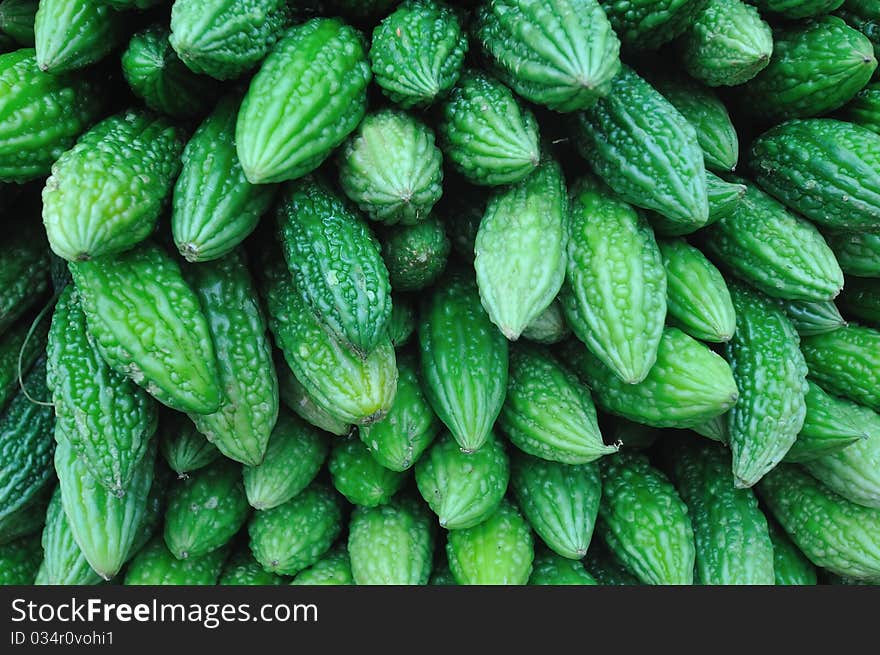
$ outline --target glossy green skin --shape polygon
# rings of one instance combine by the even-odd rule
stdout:
[[[381,420],[388,412],[393,402],[398,377],[394,350],[387,336],[366,358],[362,358],[336,339],[317,319],[296,288],[284,262],[278,256],[263,264],[264,288],[269,316],[269,325],[278,346],[284,354],[285,361],[305,391],[318,407],[338,421],[345,423],[370,424]]]
[[[663,473],[651,466],[644,455],[622,452],[616,456],[604,459],[600,467],[602,476],[602,498],[600,503],[597,530],[617,559],[644,584],[667,585],[689,585],[693,583],[695,565],[695,546],[694,533],[687,507],[676,490]]]
[[[681,40],[681,56],[684,69],[693,77],[713,87],[740,85],[752,79],[770,64],[774,44],[771,28],[762,18],[756,9],[740,0],[708,0],[703,9],[695,16],[694,21]]]
[[[442,222],[434,215],[415,225],[403,225],[390,228],[381,238],[383,260],[388,270],[390,285],[396,291],[418,291],[433,284],[445,269],[451,246]],[[392,301],[392,313],[395,305]]]
[[[516,447],[528,454],[547,460],[572,465],[589,463],[604,455],[616,452],[617,448],[603,443],[590,390],[545,349],[524,344],[518,344],[510,350],[508,387],[504,405],[498,419],[498,425]]]
[[[599,0],[615,30],[626,48],[637,50],[653,50],[665,43],[671,41],[685,31],[704,4],[706,0]]]
[[[726,345],[725,355],[729,362],[740,394],[736,405],[731,409],[728,420],[729,442],[733,458],[733,471],[736,488],[751,487],[765,474],[779,463],[795,441],[804,423],[806,408],[804,397],[808,389],[806,381],[807,368],[799,347],[798,335],[782,311],[764,296],[738,284],[730,288],[739,326],[732,340]]]
[[[877,63],[871,42],[862,34],[846,25],[843,20],[835,16],[826,16],[809,22],[778,29],[774,34],[774,52],[769,65],[756,77],[743,86],[742,92],[739,96],[745,109],[767,121],[778,121],[791,118],[803,118],[827,113],[843,106],[866,85],[877,67]]]
[[[23,380],[25,390],[19,390],[0,416],[0,520],[5,519],[34,500],[50,481],[53,474],[51,465],[54,447],[53,435],[54,413],[51,405],[32,403],[28,396],[43,403],[47,402],[49,395],[46,385],[46,360],[41,356]]]
[[[276,357],[276,370],[279,376],[279,395],[284,404],[309,424],[336,436],[343,436],[351,433],[352,425],[331,416],[312,399],[287,365],[283,357]]]
[[[93,341],[104,360],[115,370],[126,375],[162,403],[179,411],[197,413],[213,413],[221,407],[222,395],[215,351],[209,326],[196,295],[185,281],[177,262],[155,245],[149,243],[112,258],[104,258],[73,264],[70,268]]]
[[[349,344],[361,355],[369,354],[387,337],[385,332],[391,309],[388,271],[381,257],[379,244],[364,221],[355,213],[323,183],[307,178],[289,185],[277,213],[278,226],[284,254],[298,290],[315,315],[341,340]]]
[[[533,569],[528,582],[529,585],[549,585],[553,586],[564,585],[597,585],[598,583],[584,568],[582,563],[562,557],[545,548],[536,553],[533,565]]]
[[[572,125],[575,145],[594,171],[625,201],[644,208],[654,210],[671,220],[696,228],[706,223],[709,215],[705,165],[695,129],[675,107],[630,68],[625,66],[613,82],[611,92],[592,108],[577,115]]]
[[[880,417],[874,412],[845,399],[830,395],[812,381],[808,380],[808,390],[805,396],[806,412],[804,423],[795,442],[784,458],[786,462],[806,462],[836,453],[876,433],[880,434]]]
[[[735,127],[724,104],[716,94],[710,89],[681,77],[668,77],[652,81],[654,86],[687,120],[695,129],[698,141],[703,153],[706,167],[717,172],[728,172],[735,169],[739,156],[739,142]]]
[[[220,451],[201,434],[191,422],[180,415],[180,420],[174,421],[168,426],[163,419],[163,424],[160,428],[159,449],[168,466],[181,478],[185,478],[189,474],[206,466],[221,456]]]
[[[390,225],[401,223],[409,225],[418,223],[425,219],[442,195],[442,156],[430,127],[407,113],[393,109],[383,109],[367,115],[339,153],[339,180],[344,193],[371,219]]]
[[[771,129],[755,141],[750,152],[749,165],[759,185],[794,211],[827,228],[862,231],[880,231],[880,136],[858,126],[832,119],[793,120]]]
[[[3,0],[0,4],[0,31],[12,38],[19,45],[25,47],[33,47],[35,43],[34,26],[35,15],[38,7],[38,0]]]
[[[182,585],[216,585],[221,574],[227,553],[225,548],[218,549],[200,557],[194,557],[183,560],[175,558],[165,545],[161,537],[156,537],[135,556],[125,572],[124,585],[147,585],[151,586]]]
[[[81,261],[120,253],[138,244],[152,233],[171,193],[174,180],[180,169],[180,156],[183,146],[180,131],[165,120],[139,110],[122,112],[100,122],[79,139],[76,145],[57,160],[42,192],[43,220],[52,250],[59,256],[70,261]]]
[[[212,414],[190,414],[196,426],[226,457],[250,466],[257,465],[262,461],[270,435],[278,415],[279,399],[278,384],[272,356],[272,348],[259,298],[242,253],[234,252],[221,259],[188,268],[185,272],[199,300],[210,330],[217,357],[222,398],[219,410]]]
[[[245,2],[230,2],[226,0],[175,0],[171,13],[171,44],[182,61],[190,70],[222,80],[236,78],[257,65],[270,50],[290,22],[291,12],[285,0],[249,0]]]
[[[38,568],[42,558],[39,535],[34,534],[0,545],[0,586],[17,585],[33,585],[36,577]]]
[[[843,4],[844,0],[748,0],[763,11],[779,14],[787,18],[794,19],[820,16],[832,12]]]
[[[422,378],[425,394],[436,414],[448,428],[463,450],[472,451],[479,449],[485,442],[504,402],[508,375],[508,342],[491,322],[481,305],[476,284],[463,274],[455,273],[446,277],[423,304],[419,326]]]
[[[812,564],[791,541],[774,520],[768,523],[771,541],[773,546],[775,585],[817,585],[817,573],[815,568]]]
[[[570,465],[547,461],[522,454],[513,457],[510,483],[514,497],[525,518],[541,539],[551,550],[565,558],[582,559],[586,554],[595,526],[601,493],[599,470],[597,464]]]
[[[838,300],[841,307],[847,315],[875,327],[880,327],[880,282],[876,280],[855,278],[847,281],[843,291]]]
[[[292,581],[290,585],[315,585],[330,586],[351,585],[355,584],[351,568],[350,558],[346,547],[337,547],[324,556],[312,566],[300,572]]]
[[[252,80],[239,112],[236,133],[237,150],[246,177],[251,183],[262,184],[299,178],[317,168],[360,122],[366,111],[366,88],[371,78],[361,33],[335,19],[316,18],[289,30],[283,35]]]
[[[552,303],[529,323],[523,331],[521,336],[525,339],[535,343],[549,345],[560,342],[568,336],[571,331],[566,321],[561,303],[557,298]]]
[[[801,347],[812,379],[828,392],[846,397],[860,404],[871,408],[876,411],[880,411],[880,341],[880,331],[862,326],[851,325],[829,333],[808,337],[802,340]]]
[[[540,162],[539,128],[533,113],[519,101],[505,85],[482,72],[472,69],[464,72],[447,100],[442,104],[437,128],[440,145],[446,158],[455,170],[474,184],[492,186],[516,183],[526,178]]]
[[[880,277],[880,234],[849,232],[834,233],[828,232],[825,237],[841,267],[846,274],[858,277]]]
[[[106,364],[89,338],[85,317],[80,306],[79,296],[73,285],[68,285],[57,300],[47,347],[47,385],[52,394],[57,422],[76,453],[83,461],[92,476],[113,494],[123,495],[148,447],[148,443],[156,430],[158,414],[156,404],[144,390]]]
[[[691,430],[700,435],[720,443],[727,443],[729,439],[728,418],[727,414],[722,414],[698,425],[693,426]]]
[[[873,83],[862,89],[851,102],[846,105],[842,111],[842,117],[849,122],[857,124],[880,135],[880,83]]]
[[[562,285],[565,273],[566,219],[568,207],[566,190],[561,168],[549,159],[523,181],[500,192],[489,201],[476,236],[474,265],[482,303],[492,321],[509,340],[516,341],[526,327],[545,310],[557,295]]]
[[[267,571],[287,575],[293,575],[317,562],[335,541],[342,528],[342,499],[336,492],[321,483],[314,483],[291,500],[275,508],[255,513],[249,523],[250,547],[256,559]]]
[[[813,564],[839,575],[862,580],[880,580],[880,512],[848,501],[828,489],[797,466],[783,465],[768,474],[759,486],[759,492],[764,502],[795,544]]]
[[[55,468],[58,475],[62,504],[75,540],[92,569],[107,581],[115,576],[133,553],[133,546],[138,539],[147,510],[148,498],[154,475],[155,449],[154,443],[138,465],[122,497],[111,494],[89,473],[81,459],[76,454],[64,434],[56,428]]]
[[[694,338],[711,342],[728,342],[736,330],[736,316],[727,286],[721,273],[700,251],[681,239],[670,240],[659,240],[658,245],[666,272],[667,286],[667,321],[677,326]]]
[[[446,551],[450,570],[456,582],[461,585],[525,585],[531,574],[534,555],[533,540],[529,526],[516,509],[505,500],[493,515],[473,528],[449,531],[447,538]]]
[[[265,459],[258,466],[244,466],[243,477],[248,503],[257,510],[267,510],[282,504],[293,498],[309,485],[321,469],[329,450],[326,439],[318,430],[283,411],[279,416],[268,443]]]
[[[705,231],[704,250],[718,264],[761,291],[773,297],[791,300],[824,301],[833,299],[843,286],[843,275],[833,253],[816,228],[806,220],[788,211],[778,202],[748,183],[746,195],[731,214],[715,223]]]
[[[45,239],[42,235],[37,222],[34,221],[22,226],[12,225],[13,231],[0,247],[0,336],[38,300],[49,288],[49,270],[50,266]]]
[[[416,320],[415,311],[409,299],[403,296],[393,294],[392,309],[387,328],[388,334],[393,345],[396,349],[408,344],[415,331],[415,326]]]
[[[449,530],[460,530],[474,527],[483,522],[497,510],[505,495],[510,477],[509,459],[500,441],[492,435],[478,451],[470,453],[462,451],[451,435],[447,434],[438,440],[416,464],[415,477],[418,489],[422,497],[438,517],[440,526]]]
[[[55,74],[85,67],[102,59],[123,42],[126,36],[124,16],[91,0],[40,0],[34,24],[37,61],[41,70]]]
[[[246,180],[236,153],[234,137],[239,98],[233,94],[221,100],[212,114],[201,124],[185,147],[182,156],[182,168],[174,188],[172,204],[171,226],[175,244],[184,258],[192,262],[202,262],[220,258],[231,251],[254,230],[261,217],[269,208],[274,196],[275,185],[252,185]]]
[[[655,212],[649,212],[648,217],[651,224],[657,234],[665,236],[679,236],[693,233],[702,227],[705,227],[731,215],[745,196],[747,189],[744,184],[734,183],[729,183],[707,170],[707,188],[709,207],[709,220],[701,226],[672,221],[666,217]]]
[[[687,507],[694,531],[696,554],[696,577],[701,585],[773,585],[775,581],[773,547],[768,530],[767,520],[759,508],[757,499],[752,490],[735,488],[729,452],[719,445],[693,440],[679,442],[671,450],[676,486]]]
[[[260,586],[279,585],[284,583],[284,578],[264,570],[260,564],[255,560],[248,547],[245,546],[232,554],[224,566],[217,584],[221,586]]]
[[[454,10],[444,4],[430,0],[411,0],[403,3],[374,28],[369,55],[375,82],[392,101],[406,108],[428,106],[447,93],[458,80],[469,42]]]
[[[43,557],[42,570],[43,584],[60,585],[96,585],[102,581],[101,576],[92,569],[76,542],[68,520],[63,508],[60,489],[56,488],[46,514],[46,522],[41,539]]]
[[[691,428],[725,412],[736,403],[739,394],[730,367],[720,356],[676,328],[665,328],[659,345],[656,363],[642,382],[633,385],[624,382],[579,343],[570,341],[563,347],[562,356],[590,386],[597,404],[606,411],[633,421],[656,427]]]
[[[566,262],[566,283],[560,298],[567,321],[576,336],[623,381],[633,384],[643,381],[655,362],[665,319],[667,285],[664,267],[651,227],[637,210],[615,197],[602,185],[590,178],[586,178],[573,189],[567,229],[569,234]]]
[[[804,463],[804,468],[814,477],[821,481],[830,489],[850,501],[866,507],[880,509],[880,428],[880,418],[876,414],[868,438],[860,440],[838,451],[820,456],[816,459]]]
[[[334,487],[353,505],[371,507],[387,504],[395,493],[400,489],[406,480],[404,474],[386,468],[373,458],[368,449],[356,436],[336,441],[328,461],[328,468]]]
[[[129,552],[129,558],[140,551],[150,540],[154,535],[162,533],[166,507],[166,502],[172,476],[164,466],[157,464],[155,468],[152,482],[146,501],[146,508]]]
[[[215,83],[209,78],[197,75],[187,68],[174,51],[169,41],[170,32],[164,25],[155,24],[133,36],[121,57],[123,75],[134,94],[142,100],[148,108],[181,119],[202,115],[212,106],[216,91]]]
[[[846,322],[841,315],[834,301],[813,302],[792,300],[794,301],[781,301],[780,304],[792,324],[800,336],[811,336],[832,331],[844,326]]]
[[[52,488],[46,486],[33,498],[27,503],[18,509],[0,519],[0,544],[8,543],[20,537],[35,533],[43,529],[45,523],[46,511],[51,495]]]
[[[189,477],[176,483],[169,492],[168,506],[165,515],[164,537],[167,548],[179,559],[201,556],[225,545],[237,533],[248,517],[249,509],[241,477],[241,466],[226,459],[222,459],[199,470]]]
[[[587,570],[597,581],[598,585],[609,586],[633,586],[643,584],[633,574],[626,570],[618,560],[610,553],[605,545],[600,540],[596,539],[592,543],[589,551],[585,559]]]
[[[28,337],[32,322],[28,316],[17,321],[10,329],[0,335],[0,413],[5,408],[7,403],[19,389],[18,372],[19,356],[21,356],[21,372],[25,375],[40,354],[45,352],[48,330],[50,321],[45,319],[38,323],[33,333]]]
[[[430,576],[434,544],[434,533],[430,516],[422,504],[410,497],[402,497],[379,507],[358,507],[353,511],[349,526],[348,547],[353,580],[356,585],[426,585]]]
[[[52,165],[99,116],[105,101],[92,80],[78,74],[58,75],[41,75],[33,49],[21,49],[0,55],[0,151],[0,181],[24,183],[47,175]]]
[[[482,4],[478,10],[475,35],[493,61],[497,75],[519,95],[530,101],[560,112],[572,112],[586,109],[610,91],[611,82],[620,69],[619,51],[620,43],[598,0],[494,0]]]
[[[369,450],[373,458],[384,467],[393,471],[404,471],[411,468],[429,446],[440,429],[441,424],[435,415],[422,389],[419,377],[417,360],[407,353],[398,359],[399,378],[395,398],[387,417],[383,421],[359,428],[359,437]]]

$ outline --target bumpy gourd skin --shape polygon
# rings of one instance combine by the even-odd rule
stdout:
[[[572,126],[576,146],[597,174],[624,200],[638,206],[657,211],[669,219],[695,228],[706,224],[709,214],[706,175],[703,154],[694,129],[674,106],[629,67],[624,66],[620,74],[614,79],[610,94],[588,110],[577,114]]]
[[[47,175],[52,165],[98,117],[105,102],[102,95],[88,78],[78,74],[40,75],[34,49],[21,49],[0,55],[0,181],[24,183]]]
[[[831,248],[843,271],[848,275],[871,278],[880,277],[880,234],[874,234],[866,232],[843,232],[837,233],[829,231],[825,233],[826,241]]]
[[[880,416],[874,413],[874,421],[867,439],[861,439],[841,450],[821,456],[804,464],[805,469],[829,488],[850,501],[866,507],[880,509],[880,430]]]
[[[125,20],[122,14],[91,0],[40,0],[34,26],[37,62],[41,70],[55,74],[85,67],[102,59],[125,39]]]
[[[498,76],[518,94],[530,101],[560,112],[572,112],[588,108],[611,90],[610,82],[620,70],[619,50],[620,43],[597,0],[492,0],[482,4],[478,11],[476,35],[486,51],[493,59]]]
[[[383,466],[394,471],[403,471],[410,468],[430,445],[442,425],[432,410],[422,389],[418,372],[418,361],[412,354],[402,354],[398,358],[399,375],[396,395],[390,410],[384,420],[368,426],[361,426],[358,431],[360,439],[370,450],[372,456]]]
[[[0,544],[37,532],[44,526],[47,507],[51,496],[52,489],[45,485],[42,490],[33,498],[23,506],[1,518],[0,519]]]
[[[678,443],[671,449],[675,484],[686,505],[693,525],[696,550],[696,577],[701,585],[774,585],[773,550],[766,520],[751,489],[736,489],[730,466],[729,452],[718,445],[692,441]]]
[[[859,125],[880,135],[880,83],[873,83],[862,89],[851,102],[844,107],[841,113],[841,117],[849,122]]]
[[[404,225],[391,227],[381,235],[382,257],[388,270],[391,286],[396,292],[415,291],[428,287],[442,274],[446,267],[451,245],[443,224],[437,216],[433,215],[415,225]],[[392,303],[392,315],[395,310],[397,299]]]
[[[506,492],[510,475],[509,459],[501,443],[494,435],[490,435],[485,444],[472,453],[463,452],[452,437],[448,433],[438,440],[415,466],[415,477],[419,492],[438,518],[440,526],[449,530],[472,528],[491,516],[499,506]]]
[[[842,19],[834,16],[826,16],[815,20],[777,30],[774,34],[774,53],[770,63],[759,75],[743,86],[740,98],[743,108],[767,121],[778,121],[791,118],[803,118],[827,113],[841,107],[866,85],[877,67],[877,63],[871,42],[862,34],[846,25]]]
[[[769,521],[768,524],[770,536],[773,546],[775,585],[816,585],[818,576],[815,567],[793,543],[775,521]]]
[[[570,333],[570,329],[565,320],[561,304],[557,298],[542,312],[531,321],[523,331],[521,336],[528,341],[541,344],[552,344],[560,342]]]
[[[46,245],[45,237],[41,232],[38,221],[23,221],[17,225],[13,222],[10,226],[11,230],[0,247],[0,335],[2,335],[40,299],[50,286],[50,260]]]
[[[718,221],[705,231],[704,250],[722,269],[726,269],[761,291],[773,297],[791,300],[822,301],[833,299],[843,286],[843,275],[833,253],[816,228],[809,222],[785,209],[781,204],[749,183],[746,194],[730,215]]]
[[[468,47],[468,40],[454,11],[443,3],[430,0],[411,0],[402,4],[375,27],[369,54],[375,82],[392,101],[406,108],[427,106],[446,94],[457,82]]]
[[[348,585],[353,585],[354,581],[347,547],[337,546],[313,565],[297,574],[290,585],[325,585],[329,586]]]
[[[0,585],[6,586],[13,585],[35,585],[35,580],[41,560],[40,537],[36,534],[30,534],[0,545]]]
[[[505,500],[493,515],[473,528],[448,532],[446,550],[450,570],[456,582],[461,585],[525,585],[531,573],[534,556],[533,540],[530,527],[511,503]]]
[[[541,549],[536,552],[533,564],[533,569],[528,582],[529,585],[597,585],[598,583],[592,575],[586,571],[580,561],[571,560],[560,556],[547,549]]]
[[[753,4],[765,11],[778,14],[791,19],[805,18],[827,14],[838,8],[843,4],[844,0],[748,0]]]
[[[707,192],[709,208],[709,218],[705,224],[701,226],[673,221],[662,215],[655,212],[648,212],[648,219],[657,234],[664,236],[678,236],[691,234],[701,228],[712,224],[730,215],[745,196],[747,190],[745,185],[733,182],[728,182],[707,170]]]
[[[780,305],[800,336],[808,336],[820,334],[838,329],[846,324],[834,301],[829,300],[816,302],[791,300],[789,301],[781,301]]]
[[[391,318],[390,316],[387,329],[390,340],[395,348],[399,349],[408,344],[415,331],[415,311],[412,300],[407,296],[399,294],[393,295]]]
[[[245,466],[242,473],[248,504],[259,510],[271,509],[288,501],[308,486],[319,472],[328,454],[328,443],[321,432],[283,411],[279,416],[269,441],[264,460],[258,466]]]
[[[205,74],[220,80],[236,78],[257,64],[270,50],[291,20],[291,11],[285,0],[238,0],[234,2],[227,0],[175,0],[171,13],[171,44],[184,64],[195,73]]]
[[[843,6],[837,13],[841,18],[864,34],[870,39],[874,46],[875,56],[880,56],[880,6],[872,0],[846,0]]]
[[[287,364],[313,401],[334,418],[345,423],[368,424],[382,420],[390,409],[395,395],[398,374],[393,346],[387,337],[364,359],[342,343],[320,323],[297,289],[282,258],[278,255],[263,261],[264,288],[269,316],[269,325],[278,346],[283,352]]]
[[[653,49],[674,39],[690,25],[693,18],[705,4],[705,0],[599,0],[615,30],[626,47],[636,50],[643,49]]]
[[[866,231],[880,230],[880,136],[847,122],[830,119],[791,120],[765,133],[754,142],[750,154],[749,165],[757,183],[769,193],[792,209],[824,227],[835,229]]]
[[[386,109],[369,114],[339,153],[339,180],[344,193],[372,219],[390,225],[400,223],[411,225],[423,221],[442,195],[442,154],[434,144],[434,132],[421,121],[401,111]]]
[[[836,453],[875,433],[880,434],[880,416],[868,408],[862,407],[848,400],[830,395],[812,381],[808,379],[808,390],[805,396],[806,413],[804,423],[794,444],[783,459],[787,462],[807,462]]]
[[[9,517],[18,510],[27,506],[48,484],[52,476],[52,458],[55,445],[53,437],[54,414],[51,406],[32,403],[23,390],[19,390],[0,417],[0,521]],[[41,357],[22,381],[29,397],[44,402],[48,400],[49,394],[46,384],[46,359]]]
[[[328,461],[328,469],[334,486],[353,506],[374,507],[388,503],[407,480],[402,473],[389,470],[374,459],[365,445],[355,436],[336,441]]]
[[[676,490],[663,473],[651,466],[644,455],[622,452],[615,456],[603,459],[600,465],[602,477],[602,496],[599,508],[598,532],[618,560],[644,584],[665,585],[689,585],[693,583],[695,565],[695,548],[694,533],[687,507]]]
[[[144,388],[160,402],[178,411],[208,414],[218,410],[222,399],[215,351],[207,321],[195,294],[183,278],[178,264],[157,246],[149,243],[118,256],[77,263],[70,266],[90,333],[99,352],[110,366]]]
[[[153,482],[155,462],[155,442],[151,442],[151,446],[136,467],[124,494],[120,496],[111,493],[90,474],[62,431],[56,426],[55,468],[58,475],[63,507],[75,540],[92,569],[106,580],[114,577],[135,551],[134,547],[140,535],[147,512],[148,496]]]
[[[239,112],[236,130],[236,143],[242,167],[248,180],[256,185],[298,178],[316,169],[360,122],[366,111],[366,89],[372,77],[360,33],[336,19],[316,18],[287,31],[274,48],[252,80]]]
[[[289,268],[295,279],[297,290],[320,321],[342,341],[350,345],[362,357],[372,353],[387,337],[385,330],[391,312],[390,285],[387,269],[381,257],[379,244],[362,218],[356,214],[326,186],[309,178],[290,184],[278,209],[277,218],[283,251]]]
[[[276,353],[276,368],[279,378],[279,395],[282,402],[310,425],[317,427],[324,431],[337,436],[345,436],[351,432],[352,427],[349,423],[335,418],[315,402],[293,373],[281,353]]]
[[[174,181],[180,169],[180,156],[183,146],[181,131],[164,120],[145,111],[132,110],[104,119],[82,136],[74,147],[63,154],[52,166],[52,172],[42,192],[43,220],[52,250],[59,256],[71,262],[120,253],[143,241],[152,233],[171,193]]]
[[[755,8],[739,0],[708,0],[703,10],[696,14],[694,21],[681,40],[681,58],[684,69],[693,77],[711,86],[736,86],[751,80],[770,63],[773,47],[773,37],[771,29]]]
[[[753,486],[761,477],[778,464],[795,441],[804,421],[806,409],[804,397],[808,389],[806,381],[806,364],[799,348],[799,337],[782,311],[768,299],[738,283],[730,288],[737,319],[737,331],[725,349],[740,394],[736,405],[731,409],[728,420],[729,444],[732,452],[735,483],[738,488]]]
[[[724,359],[678,329],[667,327],[664,331],[658,349],[656,362],[642,382],[634,384],[624,382],[610,369],[603,364],[578,341],[571,340],[563,345],[562,356],[590,386],[597,404],[606,411],[636,422],[657,427],[692,428],[725,412],[737,402],[738,392],[730,367]]]
[[[853,503],[834,493],[799,467],[792,465],[781,465],[771,472],[763,479],[758,488],[761,498],[795,544],[813,564],[839,575],[867,581],[880,581],[880,511]]]
[[[570,465],[584,464],[617,451],[617,446],[604,444],[599,429],[596,412],[589,389],[546,350],[524,344],[518,344],[510,348],[508,389],[504,405],[498,419],[498,425],[516,447],[533,456]]]
[[[802,340],[801,347],[812,379],[829,392],[840,395],[880,412],[880,331],[857,325],[850,325],[825,334],[808,337]]]
[[[419,338],[421,353],[421,368],[426,396],[437,415],[449,429],[463,450],[476,451],[486,440],[503,404],[508,378],[508,346],[505,338],[490,321],[480,302],[477,287],[473,280],[460,273],[452,273],[438,285],[423,305],[419,327]]]
[[[164,25],[156,24],[133,36],[121,58],[123,75],[134,93],[152,110],[164,113],[176,118],[187,118],[200,115],[207,111],[212,104],[215,94],[215,86],[212,80],[195,74],[182,63],[169,43],[169,32]]]
[[[269,437],[277,419],[279,402],[278,384],[266,322],[256,289],[242,253],[237,251],[219,260],[189,267],[185,272],[198,298],[206,319],[217,356],[219,379],[222,390],[220,409],[212,414],[191,414],[195,426],[227,457],[247,465],[258,465],[263,459]]]
[[[533,113],[519,101],[510,90],[500,82],[476,70],[464,71],[458,83],[442,106],[437,128],[443,153],[456,171],[475,184],[490,186],[517,183],[530,174],[540,162],[539,131]]]
[[[481,301],[491,320],[509,340],[517,340],[522,332],[556,297],[563,283],[566,263],[565,255],[568,202],[564,178],[560,167],[555,161],[547,160],[523,181],[497,193],[488,203],[476,235],[474,264]]]
[[[269,208],[275,193],[276,185],[253,185],[247,181],[237,155],[234,138],[240,98],[235,94],[221,100],[211,115],[201,124],[183,150],[181,171],[174,188],[172,204],[171,227],[175,243],[184,258],[193,262],[202,262],[220,258],[241,243],[256,227],[261,217]]]
[[[651,228],[643,216],[632,207],[612,196],[605,187],[591,178],[585,178],[573,189],[567,228],[566,284],[560,297],[566,318],[574,333],[593,354],[626,383],[635,384],[644,380],[656,359],[666,313],[667,281],[662,259]]]
[[[38,8],[38,0],[4,0],[0,5],[0,32],[11,38],[19,45],[25,47],[33,47],[35,43],[34,26],[35,15]]]
[[[185,478],[191,473],[208,465],[222,455],[220,451],[201,434],[190,420],[179,413],[173,422],[163,418],[159,430],[159,449],[162,456],[170,468],[181,478]]]
[[[322,483],[315,483],[289,501],[272,509],[255,513],[248,525],[251,549],[256,559],[269,571],[286,575],[293,575],[317,562],[335,541],[342,528],[342,499],[337,493]]]
[[[101,576],[92,569],[75,540],[62,504],[60,488],[56,488],[46,512],[46,521],[41,538],[43,557],[41,568],[42,579],[38,579],[37,584],[62,585],[95,585],[102,581]]]
[[[156,430],[158,413],[155,402],[144,390],[105,363],[97,349],[90,341],[78,294],[73,285],[68,285],[59,298],[55,308],[47,349],[47,384],[51,392],[57,421],[77,455],[81,457],[92,475],[114,495],[123,495],[142,458],[147,451],[148,443]]]
[[[349,527],[348,548],[354,583],[360,585],[426,585],[431,572],[435,537],[430,516],[422,504],[409,497],[403,497],[381,506],[372,508],[358,507],[353,511]]]
[[[241,547],[231,555],[224,565],[223,570],[217,583],[220,586],[258,586],[279,585],[284,582],[284,578],[264,570],[260,564],[256,561],[247,545]]]
[[[161,536],[158,536],[140,550],[127,568],[124,580],[124,585],[148,585],[152,586],[179,585],[215,585],[221,573],[228,549],[220,548],[200,557],[189,558],[182,560],[175,558],[165,545]]]

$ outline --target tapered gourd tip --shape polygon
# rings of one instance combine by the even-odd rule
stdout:
[[[499,328],[500,330],[507,340],[512,342],[517,341],[521,334],[522,330],[518,330],[507,326],[500,326]]]
[[[439,524],[441,527],[445,529],[449,520],[445,517],[440,516],[442,517],[439,517]]]
[[[734,474],[734,489],[745,489],[750,488],[758,481],[749,481],[742,478]]]
[[[190,263],[195,263],[200,261],[200,255],[198,247],[194,244],[186,242],[178,245],[178,251],[185,260]]]

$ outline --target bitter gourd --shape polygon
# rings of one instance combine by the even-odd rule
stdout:
[[[619,36],[626,47],[634,50],[647,49],[652,50],[674,39],[686,29],[697,13],[704,6],[705,0],[600,0],[601,5]]]
[[[353,505],[365,507],[374,507],[388,503],[406,481],[404,474],[387,469],[374,459],[365,445],[355,436],[336,441],[328,461],[328,468],[334,487]]]
[[[857,124],[880,135],[880,83],[872,83],[862,89],[842,110],[842,118],[852,123]],[[877,32],[880,33],[880,27]]]
[[[560,556],[546,549],[542,549],[535,553],[532,572],[528,581],[528,585],[598,585],[597,581],[587,572],[579,561],[574,561]]]
[[[841,315],[834,301],[826,301],[816,302],[791,300],[780,302],[782,308],[800,336],[810,336],[832,331],[847,324]]]
[[[869,407],[876,411],[880,410],[880,331],[874,329],[856,325],[850,325],[825,334],[808,337],[802,340],[801,347],[812,379],[829,392],[846,397],[858,403]]]
[[[125,37],[125,21],[122,14],[91,0],[40,0],[34,23],[36,54],[40,69],[55,74],[85,67],[100,60],[121,44]]]
[[[866,439],[874,432],[880,433],[880,417],[870,409],[862,407],[845,399],[830,395],[812,381],[808,380],[808,390],[805,396],[806,412],[804,422],[795,442],[784,458],[786,462],[805,462],[840,451],[861,440]]]
[[[159,429],[159,449],[168,466],[180,477],[185,478],[191,473],[206,466],[221,456],[220,451],[212,444],[196,429],[195,425],[182,414],[176,414],[173,418],[167,417],[162,419]]]
[[[124,585],[146,585],[150,586],[165,585],[215,585],[222,571],[228,549],[220,548],[200,557],[194,557],[183,560],[178,559],[169,551],[161,537],[155,537],[137,553],[125,571]]]
[[[771,540],[773,545],[775,585],[816,585],[818,576],[815,568],[812,564],[791,541],[774,520],[769,522]]]
[[[46,523],[42,533],[41,540],[43,555],[43,583],[53,585],[95,585],[102,581],[101,576],[93,570],[77,544],[62,505],[60,488],[56,488],[48,507],[46,517]]]
[[[803,464],[806,470],[830,489],[850,501],[866,507],[880,509],[880,429],[880,419],[875,415],[870,435],[867,439],[861,439],[838,451],[818,457]]]
[[[389,228],[381,237],[382,249],[382,257],[388,270],[390,285],[396,291],[417,291],[429,286],[442,274],[445,269],[451,245],[443,224],[437,217],[433,215],[415,225],[402,225]],[[392,301],[392,315],[394,311],[394,301]]]
[[[315,402],[296,378],[282,356],[275,356],[276,368],[279,378],[279,395],[284,404],[309,424],[319,428],[324,431],[339,436],[344,436],[350,432],[352,426],[344,421],[339,420],[330,415]]]
[[[266,571],[254,558],[247,545],[234,552],[225,563],[217,584],[221,586],[260,586],[279,585],[284,582],[284,578],[273,573]]]
[[[0,4],[0,31],[10,37],[19,45],[25,47],[33,47],[35,43],[34,27],[35,15],[38,8],[38,0],[3,0]]]
[[[40,536],[35,534],[22,537],[4,544],[0,545],[0,586],[17,585],[33,585],[42,559]]]
[[[846,274],[859,277],[880,277],[880,234],[864,232],[838,232],[829,231],[825,235],[828,244],[831,248],[840,266]]]
[[[841,6],[844,0],[748,0],[753,4],[757,6],[762,10],[792,19],[808,18],[828,14]]]
[[[570,329],[567,324],[561,304],[557,298],[542,312],[529,323],[523,331],[521,336],[528,340],[536,343],[550,345],[561,341],[569,335]]]
[[[297,574],[291,583],[293,585],[355,585],[351,567],[350,559],[347,548],[337,547],[332,550],[313,565]]]

